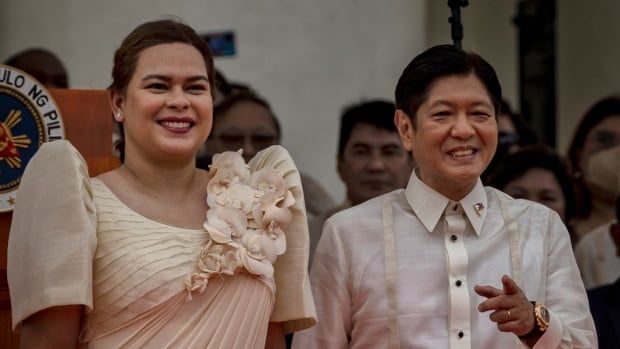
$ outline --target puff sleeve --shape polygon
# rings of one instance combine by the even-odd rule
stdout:
[[[43,145],[31,160],[25,170],[18,193],[10,231],[8,247],[8,278],[12,310],[13,330],[19,331],[22,321],[34,313],[53,306],[81,304],[86,306],[86,311],[92,310],[92,262],[96,246],[96,216],[86,163],[75,148],[68,141],[54,141]]]
[[[258,153],[249,163],[251,170],[255,171],[265,167],[271,167],[282,173],[284,180],[288,184],[295,199],[295,203],[291,210],[293,216],[292,221],[286,229],[286,238],[287,250],[283,255],[279,256],[274,265],[275,270],[276,296],[274,308],[270,320],[272,322],[284,322],[284,331],[288,333],[301,330],[313,326],[316,322],[316,313],[311,291],[308,275],[309,243],[308,225],[303,192],[299,173],[287,150],[280,146],[272,146]]]

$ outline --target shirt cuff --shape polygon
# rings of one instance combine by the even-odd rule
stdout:
[[[563,325],[558,317],[554,316],[554,314],[549,310],[550,319],[549,326],[543,335],[541,336],[532,349],[557,348],[561,342],[563,330]]]

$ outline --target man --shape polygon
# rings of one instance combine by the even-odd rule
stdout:
[[[320,238],[323,225],[326,219],[335,213],[344,209],[361,203],[375,197],[406,186],[409,176],[414,164],[411,154],[405,151],[393,121],[395,108],[393,103],[385,101],[376,100],[352,105],[346,108],[341,117],[337,158],[337,171],[346,188],[346,198],[345,202],[309,222],[310,234],[310,255],[311,260],[317,244]]]
[[[602,349],[609,348],[617,348],[620,343],[620,278],[618,278],[614,284],[603,286],[592,290],[588,292],[590,307],[596,326],[600,348]],[[616,205],[616,221],[610,225],[608,233],[615,247],[616,253],[616,258],[620,261],[620,198],[619,196]]]
[[[236,151],[243,148],[243,158],[248,161],[261,150],[273,145],[280,144],[281,136],[281,127],[268,102],[246,87],[237,88],[214,107],[212,131],[205,144],[206,152],[205,156],[197,159],[197,166],[206,169],[210,163],[211,155],[225,151]],[[319,216],[326,210],[334,206],[334,201],[328,193],[317,181],[302,173],[301,176],[307,212],[310,216]]]
[[[620,277],[614,284],[600,287],[592,290],[588,292],[591,309],[596,325],[600,348],[616,348],[620,341]],[[616,208],[616,222],[610,225],[609,234],[614,244],[616,251],[616,257],[620,260],[620,197],[618,197]]]
[[[326,222],[311,271],[311,282],[319,320],[316,326],[295,335],[294,348],[515,348],[524,346],[538,348],[596,348],[596,336],[585,293],[572,252],[568,233],[557,214],[545,206],[524,200],[515,200],[492,188],[483,187],[479,177],[493,157],[497,143],[496,117],[501,99],[501,88],[493,68],[480,57],[449,45],[432,47],[416,57],[405,69],[396,87],[396,125],[406,150],[412,152],[417,164],[406,189],[394,191],[334,215]]]

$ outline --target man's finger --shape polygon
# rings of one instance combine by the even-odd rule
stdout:
[[[504,275],[501,280],[503,285],[503,292],[507,295],[513,295],[517,294],[521,291],[516,282],[506,275]]]
[[[486,298],[491,298],[499,296],[504,294],[504,291],[491,286],[485,286],[477,285],[474,287],[474,291],[479,295]]]

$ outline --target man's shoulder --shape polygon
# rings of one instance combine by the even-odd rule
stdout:
[[[368,214],[381,216],[385,200],[390,200],[403,191],[403,189],[398,189],[393,191],[370,199],[364,202],[357,205],[348,207],[340,210],[333,215],[334,218],[339,217],[349,217],[359,215],[366,215]]]
[[[385,200],[392,200],[398,195],[403,193],[403,189],[399,189],[388,193],[384,194],[368,200],[362,203],[339,211],[330,217],[327,221],[329,224],[337,228],[346,228],[369,227],[377,225],[382,225],[383,209]]]

